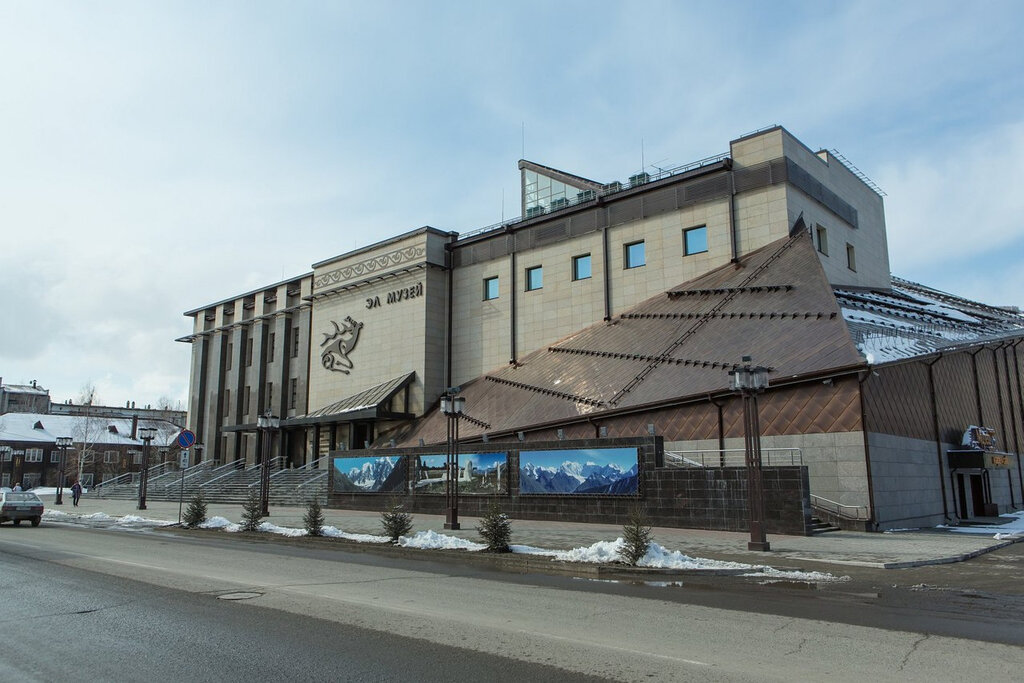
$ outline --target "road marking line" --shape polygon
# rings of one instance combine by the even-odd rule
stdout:
[[[603,644],[592,641],[588,641],[544,632],[523,630],[522,629],[518,632],[528,635],[538,635],[549,638],[586,646],[591,647],[596,647],[629,653],[635,655],[647,656],[677,662],[707,667],[712,667],[711,663],[704,662],[651,652]]]

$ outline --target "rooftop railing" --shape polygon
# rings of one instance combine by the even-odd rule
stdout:
[[[557,204],[550,207],[539,205],[528,207],[527,216],[514,218],[459,234],[460,240],[494,231],[503,230],[508,226],[515,225],[525,220],[552,213],[593,201],[598,197],[605,197],[672,176],[682,174],[706,166],[715,164],[730,158],[730,153],[721,153],[685,165],[668,168],[657,168],[655,173],[641,172],[630,177],[630,182],[624,183],[615,181],[605,185],[599,190],[580,190],[575,199],[563,198]]]

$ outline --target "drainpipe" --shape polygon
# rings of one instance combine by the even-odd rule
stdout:
[[[452,376],[453,332],[453,265],[454,259],[453,246],[459,235],[455,232],[450,232],[448,241],[445,245],[447,276],[447,323],[446,346],[446,387],[451,387],[453,383]]]
[[[978,420],[977,425],[981,427],[985,426],[984,421],[983,410],[980,391],[980,380],[978,375],[977,356],[986,347],[982,347],[970,353],[972,364],[972,371],[974,382],[976,405]]]
[[[859,398],[862,420],[862,428],[864,436],[864,453],[868,490],[869,504],[871,512],[871,516],[874,521],[870,522],[876,530],[878,526],[877,517],[877,511],[875,507],[874,496],[874,484],[872,478],[869,439],[869,434],[868,415],[865,396],[865,386],[873,373],[869,366],[868,370],[859,374],[858,379],[858,388]]]
[[[942,497],[944,520],[950,521],[948,502],[945,486],[944,468],[942,447],[934,379],[934,366],[944,355],[940,352],[938,356],[926,365],[928,369],[929,398],[931,406],[933,427],[936,447],[936,454],[940,487]]]
[[[517,361],[516,330],[517,330],[516,301],[517,286],[516,281],[517,259],[516,260],[515,241],[514,235],[507,238],[513,241],[510,257],[510,268],[511,272],[510,283],[510,287],[511,291],[510,296],[510,365],[515,365]]]
[[[717,408],[717,425],[719,448],[720,466],[725,468],[724,442],[725,440],[724,433],[724,427],[723,408],[725,404],[719,401],[713,396],[709,394],[708,397],[709,402]]]
[[[607,225],[602,232],[602,243],[604,298],[604,321],[607,322],[611,320],[611,305],[610,270],[609,243],[608,230]]]
[[[998,352],[1005,349],[1005,344],[999,344],[993,350],[993,366],[994,376],[997,392],[997,403],[999,415],[1001,432],[1004,444],[1007,449],[1009,445],[1009,439],[1007,435],[1003,401],[1002,391],[998,377],[999,372],[998,357]],[[1015,508],[1014,495],[1012,484],[1012,473],[1007,469],[1008,484],[1010,492],[1010,505]]]
[[[731,262],[738,263],[737,224],[736,220],[735,203],[736,190],[735,187],[735,172],[730,170],[727,175],[729,188],[728,219],[730,228],[729,233],[730,242]]]
[[[1014,370],[1013,374],[1017,379],[1018,406],[1021,406],[1022,413],[1024,413],[1024,391],[1022,388],[1019,360],[1017,354],[1017,346],[1022,342],[1018,341],[1012,345],[1014,362]],[[1021,453],[1018,446],[1017,456],[1018,464],[1018,478],[1022,493],[1022,498],[1024,498],[1024,472],[1022,472]],[[1015,435],[1017,430],[1017,425],[1015,425]],[[1021,419],[1024,420],[1024,414]]]

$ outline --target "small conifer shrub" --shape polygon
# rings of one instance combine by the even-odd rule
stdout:
[[[189,504],[184,513],[183,520],[186,527],[191,528],[195,528],[207,520],[207,505],[204,499],[201,491],[197,491],[190,500]]]
[[[413,527],[412,516],[408,513],[402,511],[402,503],[397,499],[392,499],[388,506],[388,508],[381,513],[382,524],[386,535],[390,539],[392,543],[397,543],[400,536],[407,535]]]
[[[314,497],[308,503],[306,512],[303,518],[304,526],[306,531],[309,536],[323,536],[324,515],[318,499]]]
[[[649,524],[645,508],[638,504],[631,509],[627,523],[623,526],[623,534],[624,546],[620,554],[624,563],[634,567],[646,554],[651,543],[652,535],[652,528]]]
[[[249,491],[248,496],[243,505],[243,513],[241,525],[243,531],[258,531],[262,518],[262,506],[259,492],[254,489]]]
[[[509,518],[501,509],[497,502],[493,502],[487,512],[481,519],[480,523],[476,528],[482,538],[487,545],[487,552],[503,553],[510,552],[511,526]]]

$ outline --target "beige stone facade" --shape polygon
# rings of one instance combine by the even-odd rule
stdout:
[[[284,418],[285,428],[271,449],[294,465],[309,463],[342,444],[354,449],[398,433],[409,420],[430,410],[447,387],[467,383],[594,323],[611,319],[638,303],[727,264],[798,229],[827,234],[827,248],[818,254],[831,283],[849,286],[887,286],[889,274],[882,197],[847,166],[827,152],[814,153],[780,127],[734,140],[728,154],[655,177],[634,175],[628,183],[597,183],[522,161],[532,178],[562,178],[573,197],[529,206],[524,179],[523,205],[526,218],[461,236],[426,227],[313,264],[311,273],[185,313],[194,318],[192,368],[189,425],[207,445],[206,458],[224,462],[259,459],[256,416],[269,411]]]

